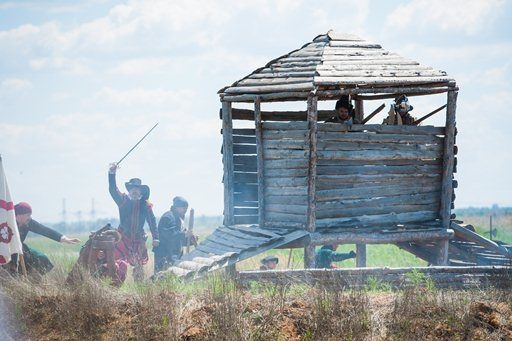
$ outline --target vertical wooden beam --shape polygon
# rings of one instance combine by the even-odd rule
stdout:
[[[258,95],[255,100],[254,105],[255,106],[254,113],[256,142],[257,160],[257,169],[258,191],[258,207],[259,219],[258,217],[259,226],[262,227],[265,225],[265,207],[264,192],[265,188],[264,175],[263,143],[262,127],[261,104],[261,99]]]
[[[447,107],[445,132],[443,162],[442,185],[440,215],[443,227],[447,230],[450,226],[451,206],[452,201],[453,187],[454,150],[455,133],[456,125],[456,103],[458,92],[454,90],[448,92],[447,97]]]
[[[356,267],[366,267],[366,244],[356,244]]]
[[[449,240],[448,239],[444,240],[441,240],[435,243],[438,247],[438,251],[437,255],[436,264],[434,265],[443,266],[447,266],[449,261]]]
[[[316,176],[317,154],[317,123],[318,113],[317,106],[318,98],[313,92],[308,96],[307,109],[307,114],[309,126],[309,151],[308,174],[308,200],[306,230],[311,233],[316,230]],[[315,248],[312,244],[305,245],[304,254],[304,268],[310,268],[314,267],[315,261]]]
[[[358,122],[362,122],[364,118],[364,108],[363,101],[359,99],[357,100],[355,100],[355,118]]]
[[[232,107],[231,102],[222,101],[222,118],[223,122],[222,126],[223,142],[223,164],[224,172],[223,176],[224,192],[224,225],[228,226],[234,224],[234,190],[233,185],[234,175],[233,152],[233,137],[232,114],[231,109]]]

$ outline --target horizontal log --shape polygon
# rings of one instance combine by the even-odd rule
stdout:
[[[420,194],[410,194],[393,196],[348,200],[339,200],[323,202],[317,202],[316,207],[317,211],[328,210],[339,210],[362,207],[383,206],[389,205],[414,204],[430,204],[439,202],[440,198],[440,191],[432,192]]]
[[[376,143],[399,144],[405,144],[409,143],[416,144],[428,144],[443,145],[444,138],[433,135],[410,135],[398,134],[376,133],[347,132],[323,132],[318,132],[318,140],[324,143],[332,142],[359,143]]]
[[[281,195],[285,196],[292,195],[307,195],[307,186],[295,187],[278,187],[266,186],[265,189],[265,197],[275,195]]]
[[[234,220],[235,224],[258,224],[258,220],[259,216],[257,215],[253,216],[234,216]]]
[[[358,124],[353,124],[355,125],[350,126],[350,132],[363,132],[370,133],[393,134],[418,135],[445,135],[445,127],[423,126],[395,125],[369,124],[362,125]],[[335,125],[327,123],[318,123],[318,131],[321,132],[334,131],[343,132],[343,127],[340,125]]]
[[[267,149],[265,152],[263,156],[265,160],[270,159],[303,159],[308,157],[309,155],[309,151],[305,150],[290,150]]]
[[[233,144],[233,154],[246,154],[255,155],[256,153],[256,145],[248,144]]]
[[[441,167],[442,163],[442,158],[437,158],[433,159],[420,159],[416,160],[412,159],[380,160],[340,160],[318,159],[317,166],[359,166],[376,165],[383,166],[381,165],[392,166],[414,166],[435,165]]]
[[[438,165],[402,165],[398,166],[386,165],[376,165],[354,166],[338,165],[340,166],[329,166],[317,165],[317,180],[327,175],[349,175],[354,174],[365,175],[390,174],[440,174],[442,168]]]
[[[289,149],[308,150],[309,148],[309,141],[307,141],[303,139],[284,139],[280,140],[264,140],[263,142],[263,146],[264,150],[271,149]]]
[[[245,86],[251,86],[255,87],[273,85],[273,86],[278,85],[287,85],[302,84],[314,81],[313,80],[313,77],[309,76],[310,77],[278,77],[273,76],[265,78],[246,78],[241,80],[237,82],[234,86],[238,87]]]
[[[233,136],[233,144],[252,144],[256,145],[256,140],[255,136],[245,135],[244,136],[240,135],[237,135]]]
[[[265,212],[286,213],[300,215],[305,215],[307,212],[307,204],[306,206],[304,201],[303,204],[296,205],[294,204],[279,204],[269,203],[267,202],[265,206]]]
[[[311,82],[303,82],[301,83],[289,84],[271,85],[249,86],[233,86],[225,89],[224,92],[227,94],[259,94],[280,92],[289,91],[310,91],[314,90],[313,83]],[[310,63],[288,63],[287,66],[303,66],[310,65]]]
[[[372,186],[370,183],[377,182],[401,183],[413,181],[412,182],[424,180],[431,182],[441,181],[440,180],[441,175],[437,173],[429,174],[416,174],[412,173],[404,174],[396,174],[390,173],[372,174],[371,175],[354,173],[345,175],[325,175],[317,173],[317,186],[321,185],[337,187],[337,184],[352,184],[358,187]],[[322,189],[328,189],[327,187]]]
[[[280,178],[274,177],[270,178],[268,177],[265,182],[265,186],[268,187],[302,187],[307,186],[308,182],[308,178],[304,177],[284,177]]]
[[[265,222],[270,224],[274,222],[285,222],[298,223],[305,224],[306,222],[306,214],[299,214],[279,213],[275,212],[265,211]]]
[[[266,178],[282,177],[286,178],[293,177],[307,177],[308,175],[308,169],[306,168],[272,168],[264,167],[264,173]]]
[[[432,159],[439,158],[443,155],[437,151],[418,151],[396,150],[361,150],[357,153],[350,151],[341,151],[317,150],[317,156],[319,160],[325,159],[328,160],[366,160],[374,161],[385,160],[405,160]],[[272,158],[289,157],[298,158],[307,156],[307,152],[297,151],[288,151],[281,153],[278,152],[274,153],[267,153],[266,158]]]
[[[440,191],[440,184],[435,184],[431,185],[426,185],[413,187],[396,185],[392,187],[384,185],[385,186],[376,186],[364,188],[333,189],[327,190],[317,190],[316,193],[317,202],[338,200],[357,199],[385,197],[397,195],[411,194],[419,194]]]
[[[428,278],[439,288],[467,288],[471,287],[482,288],[489,286],[506,285],[510,276],[510,268],[501,266],[462,266],[440,267],[430,267],[384,268],[362,268],[350,269],[346,268],[326,269],[309,269],[258,271],[241,271],[237,273],[236,281],[241,284],[246,284],[252,282],[265,283],[318,285],[335,290],[345,287],[350,288],[366,287],[372,281],[376,280],[380,283],[387,284],[396,287],[416,286],[419,284],[412,280],[410,274],[422,274],[424,278]]]
[[[408,213],[412,213],[420,211],[434,211],[439,210],[440,202],[438,202],[423,204],[419,204],[413,203],[409,204],[378,206],[364,207],[345,208],[340,210],[328,209],[324,209],[317,205],[316,212],[316,219],[325,219],[346,218],[357,217],[365,215],[369,216],[394,213],[395,214]]]
[[[306,140],[308,137],[308,131],[306,130],[263,130],[262,134],[264,140],[281,139],[299,139]]]
[[[307,122],[262,122],[262,129],[268,131],[275,131],[273,130],[282,131],[288,131],[292,130],[307,131],[309,128],[309,123]]]
[[[307,195],[281,195],[280,193],[276,193],[274,194],[269,194],[265,195],[265,199],[266,205],[278,204],[301,205],[306,205],[308,204],[308,200]]]
[[[307,111],[262,111],[261,113],[263,121],[307,121]],[[247,120],[254,121],[254,111],[250,109],[240,109],[232,108],[232,120]],[[333,115],[333,110],[318,110],[318,120],[325,120]],[[220,116],[222,120],[222,112]]]
[[[351,151],[374,150],[413,151],[424,152],[432,151],[441,154],[443,151],[443,144],[411,143],[382,142],[354,141],[322,141],[322,140],[317,143],[317,149],[323,151]]]
[[[308,163],[307,157],[303,159],[268,159],[264,161],[264,165],[265,173],[266,174],[269,169],[307,169]]]
[[[258,207],[236,207],[235,205],[234,210],[234,215],[257,215],[259,211]]]
[[[469,230],[458,224],[451,222],[450,227],[454,230],[457,237],[466,240],[475,242],[480,244],[492,250],[497,253],[507,257],[512,257],[512,252],[509,252],[508,249],[498,244],[493,241],[487,239]]]
[[[255,129],[253,128],[235,128],[237,129],[233,129],[233,133],[231,133],[235,136],[237,135],[242,136],[255,136]]]
[[[357,232],[351,233],[323,233],[315,232],[310,235],[311,239],[310,243],[314,245],[337,244],[392,244],[402,242],[415,242],[430,241],[447,240],[452,238],[454,234],[453,230],[435,229],[431,229],[423,231],[401,231],[386,233],[361,233]]]
[[[255,172],[239,172],[235,170],[233,179],[234,183],[248,183],[257,184],[257,173]]]
[[[392,213],[368,216],[363,216],[344,218],[320,219],[315,220],[317,229],[328,228],[332,228],[351,227],[355,228],[367,226],[372,226],[386,224],[403,224],[415,222],[431,221],[440,217],[437,211],[417,211],[419,212],[397,213],[399,214]]]

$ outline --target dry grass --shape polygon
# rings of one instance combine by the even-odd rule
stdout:
[[[319,287],[253,284],[250,288],[242,288],[223,276],[217,275],[196,283],[183,283],[177,280],[129,286],[118,289],[89,278],[74,286],[66,286],[64,273],[53,272],[38,282],[27,279],[14,279],[4,276],[1,280],[3,294],[1,302],[9,311],[12,319],[1,318],[2,330],[14,339],[33,340],[507,340],[512,339],[512,295],[509,288],[463,291],[443,291],[421,285],[398,291],[331,290]]]

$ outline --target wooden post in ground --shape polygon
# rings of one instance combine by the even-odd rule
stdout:
[[[366,267],[366,244],[356,244],[356,267]]]
[[[24,259],[24,255],[25,254],[21,253],[19,254],[18,255],[18,261],[20,268],[21,266],[21,271],[23,276],[27,276],[27,272],[26,265]]]
[[[444,145],[442,180],[440,214],[443,228],[447,229],[450,228],[451,211],[453,191],[453,179],[454,157],[455,128],[456,124],[456,120],[455,116],[456,112],[456,102],[458,93],[455,89],[448,92],[447,99],[447,106]]]
[[[257,170],[258,192],[258,221],[260,228],[265,226],[265,203],[264,192],[265,188],[264,175],[263,145],[262,119],[261,110],[261,101],[260,97],[257,97],[254,102],[255,109],[254,110],[255,132],[256,143],[257,163]]]
[[[223,177],[224,189],[224,225],[229,226],[234,224],[234,196],[233,179],[234,175],[233,152],[233,131],[231,111],[231,102],[222,101],[222,118],[223,122],[222,126],[223,144],[223,163],[224,173]]]
[[[315,93],[311,92],[308,98],[307,106],[309,129],[309,151],[308,174],[308,201],[306,226],[306,230],[311,233],[315,232],[316,228],[316,175],[317,153],[317,118],[318,114],[317,109],[317,103],[318,99]],[[312,268],[315,264],[315,246],[309,243],[304,247],[304,268]]]

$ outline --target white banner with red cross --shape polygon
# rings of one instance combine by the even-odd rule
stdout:
[[[5,264],[11,261],[11,255],[16,253],[21,254],[22,252],[22,245],[17,225],[15,218],[14,203],[11,197],[4,171],[2,159],[0,155],[0,264]]]

